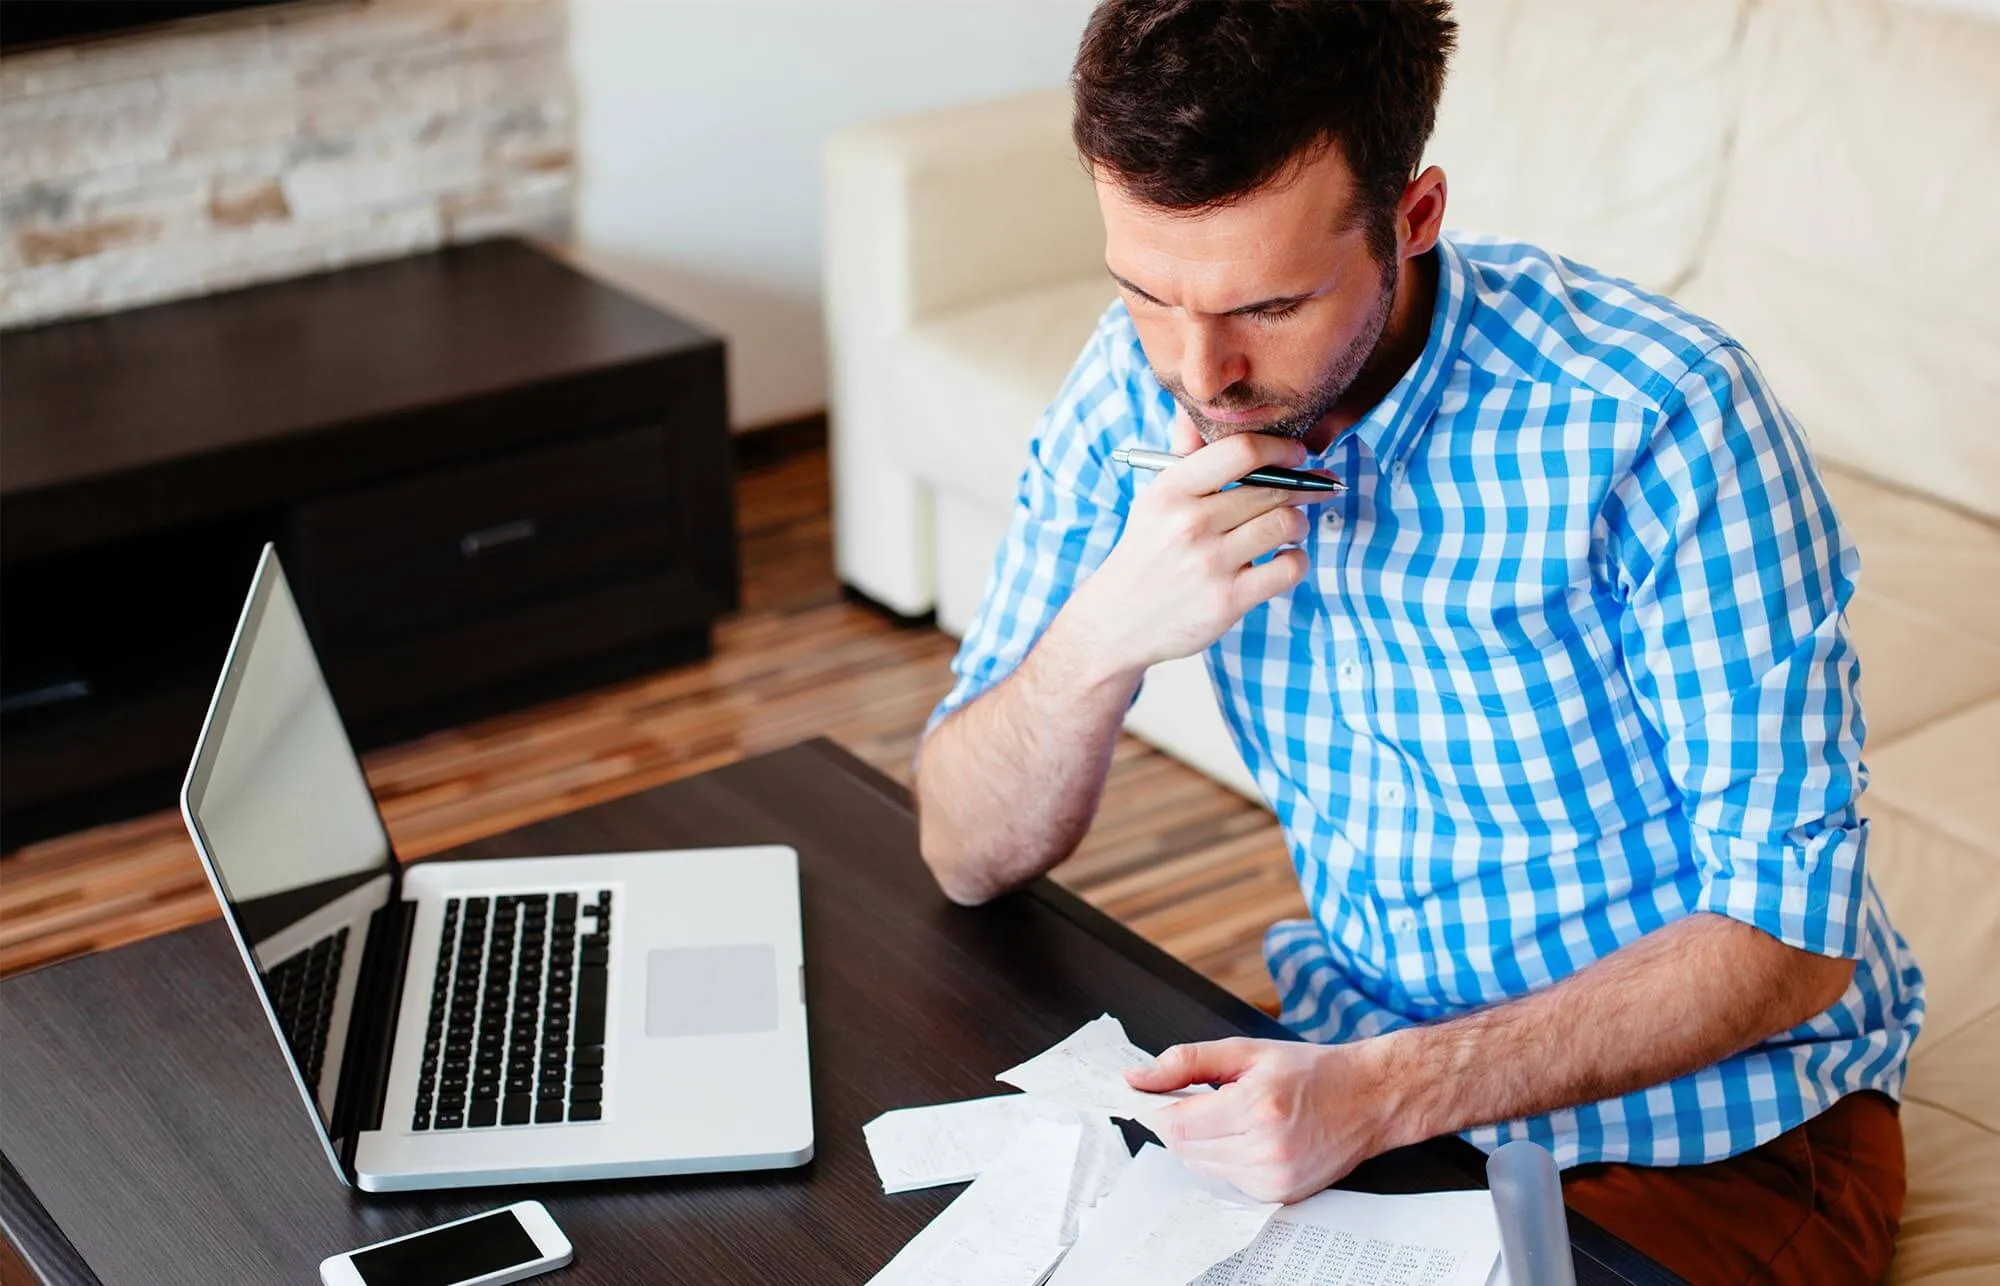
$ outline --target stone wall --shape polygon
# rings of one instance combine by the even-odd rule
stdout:
[[[558,240],[568,235],[574,192],[574,109],[563,0],[321,0],[98,41],[14,54],[0,60],[0,327],[92,314],[516,231]]]

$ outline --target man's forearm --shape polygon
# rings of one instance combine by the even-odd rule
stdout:
[[[1040,876],[1075,850],[1094,815],[1119,729],[1140,675],[1118,671],[1093,652],[1068,609],[1059,614],[1013,675],[934,728],[921,751],[916,788],[922,853],[948,896],[966,905],[983,901]]]
[[[1394,1033],[1382,1040],[1387,1091],[1403,1099],[1401,1143],[1596,1101],[1642,1089],[1700,1069],[1809,1019],[1834,1003],[1850,983],[1854,963],[1796,950],[1739,921],[1703,912],[1655,931],[1541,992],[1444,1022]]]

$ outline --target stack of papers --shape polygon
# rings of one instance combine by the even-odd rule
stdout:
[[[1025,1092],[894,1111],[868,1122],[863,1131],[886,1194],[969,1181],[970,1185],[871,1280],[875,1286],[1365,1286],[1415,1282],[1427,1286],[1484,1286],[1495,1273],[1500,1243],[1489,1197],[1484,1191],[1387,1197],[1331,1190],[1289,1207],[1254,1201],[1227,1184],[1195,1176],[1165,1149],[1148,1145],[1133,1159],[1111,1116],[1141,1121],[1194,1090],[1156,1095],[1131,1089],[1123,1070],[1151,1059],[1127,1039],[1121,1022],[1107,1014],[997,1078]]]

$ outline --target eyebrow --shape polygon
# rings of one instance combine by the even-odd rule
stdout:
[[[1286,308],[1306,301],[1313,297],[1314,291],[1297,294],[1270,298],[1231,309],[1220,315],[1231,316]],[[1165,307],[1170,306],[1112,270],[1107,266],[1107,272],[1119,285],[1150,302]]]

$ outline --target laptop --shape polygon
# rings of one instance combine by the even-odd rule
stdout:
[[[342,1180],[369,1192],[786,1167],[809,1161],[813,1149],[797,852],[778,846],[399,864],[274,549],[265,546],[182,790],[184,818],[325,1153]]]

